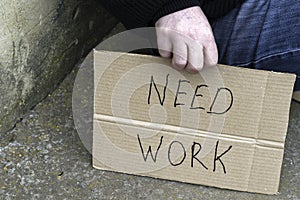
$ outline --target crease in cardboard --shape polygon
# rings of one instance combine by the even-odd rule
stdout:
[[[258,129],[256,133],[255,139],[257,140],[259,136],[260,128],[260,126],[262,118],[263,106],[265,102],[265,95],[268,79],[269,81],[270,74],[268,74],[264,82],[264,88],[265,88],[263,93],[262,100],[260,105],[260,109],[259,120],[257,129]],[[255,143],[252,152],[252,156],[251,160],[252,160],[251,166],[247,179],[247,190],[249,190],[252,178],[250,177],[252,177],[254,162],[254,157],[257,150],[257,143]],[[284,148],[283,144],[280,144],[281,147],[282,145],[282,149]]]
[[[270,73],[268,73],[268,75],[266,77],[264,84],[264,90],[261,103],[259,116],[258,129],[256,133],[256,137],[255,137],[256,139],[259,138],[261,129],[262,118],[263,110],[265,104],[266,98],[266,89],[269,81],[270,75]],[[256,150],[256,147],[255,148]]]
[[[236,136],[222,133],[218,133],[210,132],[202,130],[199,130],[188,128],[179,127],[171,125],[140,121],[139,120],[127,119],[118,117],[99,114],[94,114],[94,119],[115,124],[120,124],[129,126],[138,127],[149,129],[158,130],[164,131],[176,134],[177,133],[184,135],[197,136],[205,138],[219,139],[224,140],[239,141],[245,143],[254,144],[262,147],[269,148],[282,149],[284,148],[283,143],[275,141],[263,140],[264,139],[254,138],[248,138],[244,136]]]

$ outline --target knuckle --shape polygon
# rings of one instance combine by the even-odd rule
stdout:
[[[214,56],[210,55],[206,57],[209,57],[207,58],[206,59],[205,65],[208,66],[208,67],[217,65],[218,60],[217,56]]]
[[[186,66],[186,61],[184,64],[184,62],[173,59],[172,66],[177,69],[179,70],[183,70]]]
[[[205,45],[206,46],[210,45],[214,45],[215,41],[215,39],[213,35],[211,34],[204,34],[206,35],[202,38],[204,39],[203,42]]]
[[[188,64],[187,68],[186,66],[186,71],[190,72],[188,73],[193,73],[194,74],[199,72],[199,70],[200,72],[202,68],[200,67],[198,68],[190,64]]]
[[[185,67],[187,63],[185,60],[181,59],[177,59],[176,61],[175,59],[175,65],[176,65],[182,68],[183,67]]]
[[[158,50],[160,55],[165,58],[169,58],[171,56],[171,52],[167,51],[163,49],[159,48],[159,50]]]

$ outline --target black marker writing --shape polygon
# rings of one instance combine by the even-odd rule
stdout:
[[[139,144],[142,154],[144,160],[146,163],[149,153],[151,157],[154,162],[156,162],[158,153],[163,141],[163,136],[161,136],[160,141],[160,142],[155,153],[155,156],[153,155],[151,146],[149,146],[148,150],[145,156],[144,151],[144,150],[141,143],[141,139],[140,139],[139,135],[137,135]]]
[[[148,104],[150,104],[150,102],[152,91],[152,87],[154,84],[154,87],[157,93],[159,100],[160,104],[163,106],[165,99],[166,91],[168,84],[169,73],[166,77],[166,81],[163,92],[163,97],[161,98],[160,92],[159,92],[155,82],[154,83],[154,79],[152,75],[151,78],[149,91],[148,98]]]

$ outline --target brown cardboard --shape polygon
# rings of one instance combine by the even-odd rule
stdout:
[[[93,166],[98,169],[191,183],[243,191],[270,194],[276,194],[278,189],[289,115],[289,111],[295,75],[225,66],[220,65],[214,68],[208,68],[199,74],[191,74],[174,70],[170,66],[170,60],[150,56],[99,51],[94,51],[94,80],[95,86],[94,111],[93,158]],[[148,152],[151,145],[152,155]]]

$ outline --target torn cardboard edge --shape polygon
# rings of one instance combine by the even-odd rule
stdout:
[[[278,190],[289,112],[290,103],[295,76],[290,74],[278,73],[223,66],[218,66],[217,70],[223,80],[222,88],[229,88],[235,97],[234,104],[225,117],[207,115],[209,110],[204,113],[203,109],[198,109],[196,115],[195,110],[185,106],[171,107],[175,104],[170,96],[178,94],[178,80],[187,80],[192,89],[206,82],[202,77],[171,69],[168,60],[149,56],[109,52],[94,52],[95,83],[94,122],[93,155],[93,166],[98,169],[106,170],[152,177],[230,189],[268,194],[276,194]],[[169,77],[164,105],[161,105],[168,113],[168,120],[164,124],[159,120],[153,122],[145,115],[153,105],[160,105],[161,100],[158,96],[166,84],[166,77]],[[194,99],[196,92],[182,87],[186,94],[181,96],[181,101]],[[219,121],[222,126],[222,133],[214,132],[210,122]],[[131,109],[132,119],[122,112],[124,99]],[[214,97],[201,100],[201,108],[208,108]],[[201,116],[201,120],[195,120],[191,117],[187,120],[176,116],[183,113],[193,117]],[[157,90],[153,90],[149,105],[149,85],[153,84],[155,78]],[[132,96],[127,97],[126,90],[133,90]],[[207,96],[209,92],[203,90],[201,93],[202,97]],[[153,116],[159,119],[159,112],[155,112]],[[193,127],[198,123],[203,121],[208,123],[200,123],[199,127]],[[223,99],[231,99],[227,93]],[[127,77],[128,83],[121,81]],[[145,88],[141,83],[149,83]],[[212,84],[218,81],[212,80]],[[227,170],[224,174],[225,165]],[[119,88],[119,92],[115,92]]]

